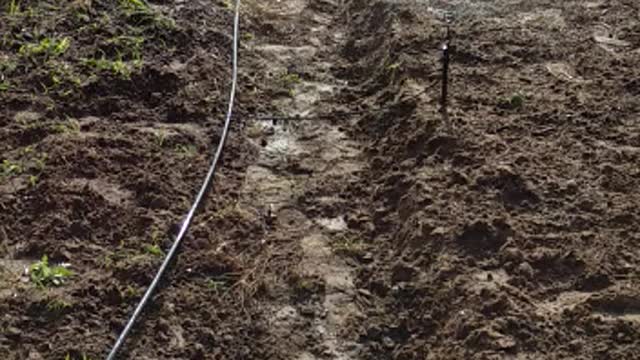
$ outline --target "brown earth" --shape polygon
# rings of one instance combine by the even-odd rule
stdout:
[[[122,359],[640,359],[640,227],[639,223],[640,91],[640,6],[632,1],[418,1],[248,0],[242,7],[240,85],[234,126],[220,172],[206,206],[201,211],[167,280],[127,343]],[[122,2],[98,1],[24,1],[11,11],[10,1],[0,1],[0,154],[3,161],[0,191],[0,355],[7,359],[97,359],[105,356],[157,268],[197,190],[219,136],[228,94],[232,12],[229,2],[190,1]],[[45,254],[52,263],[69,263],[74,274],[60,287],[38,288],[23,271]],[[448,20],[451,27],[450,130],[441,120],[439,109],[439,53]],[[256,116],[323,116],[305,121],[257,121]]]

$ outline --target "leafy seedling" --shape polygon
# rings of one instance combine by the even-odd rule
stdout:
[[[7,159],[4,159],[1,165],[2,174],[1,172],[2,177],[7,177],[19,175],[23,172],[23,168],[21,164],[12,161]]]
[[[70,41],[69,38],[55,39],[46,37],[37,43],[32,43],[26,44],[21,46],[19,50],[19,54],[28,57],[44,56],[49,57],[56,57],[60,56],[66,52],[70,45]]]
[[[158,244],[146,244],[144,250],[148,253],[155,256],[162,256],[165,254],[164,253]]]
[[[31,281],[40,287],[60,286],[71,276],[73,275],[73,272],[65,267],[61,266],[49,266],[48,258],[45,254],[41,260],[30,266],[29,271]]]

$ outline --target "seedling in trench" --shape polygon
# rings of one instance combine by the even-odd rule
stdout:
[[[71,276],[73,275],[73,272],[65,267],[61,266],[49,266],[48,258],[45,254],[41,260],[30,266],[29,271],[31,281],[40,287],[60,286]]]

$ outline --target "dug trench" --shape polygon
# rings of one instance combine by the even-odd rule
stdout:
[[[637,213],[640,145],[636,80],[640,56],[639,19],[626,15],[640,11],[632,2],[460,1],[268,0],[244,2],[239,111],[221,175],[172,272],[128,344],[125,359],[159,359],[632,359],[640,355],[639,230]],[[2,149],[13,158],[34,156],[19,150],[27,144],[56,155],[34,190],[22,177],[2,186],[2,243],[1,322],[0,354],[9,359],[101,358],[105,354],[160,260],[143,245],[152,244],[164,250],[205,168],[206,156],[174,149],[209,149],[221,125],[209,113],[222,110],[229,22],[228,8],[175,2],[182,5],[160,4],[161,13],[172,16],[194,39],[178,47],[178,62],[158,52],[141,76],[179,80],[153,100],[138,88],[129,93],[147,100],[126,112],[130,99],[118,97],[123,83],[100,84],[103,104],[65,105],[64,110],[48,109],[45,100],[33,109],[20,93],[4,98],[3,134],[12,141]],[[60,287],[43,291],[25,283],[20,271],[44,253],[72,264],[76,275]],[[450,98],[451,132],[442,123],[438,111],[439,49],[448,24],[453,38]],[[54,135],[20,127],[70,112],[81,119],[79,129]],[[96,84],[75,95],[88,99]],[[95,149],[106,152],[103,165]]]

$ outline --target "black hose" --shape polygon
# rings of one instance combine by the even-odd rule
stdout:
[[[236,0],[235,7],[233,36],[232,65],[232,80],[229,101],[222,135],[215,154],[203,183],[192,206],[187,214],[175,239],[156,275],[137,306],[110,352],[106,360],[114,360],[118,352],[123,345],[131,329],[144,308],[149,301],[172,260],[175,256],[180,245],[196,213],[201,206],[212,185],[217,167],[220,159],[227,139],[231,121],[237,83],[238,48],[239,30],[239,16],[240,0]]]

